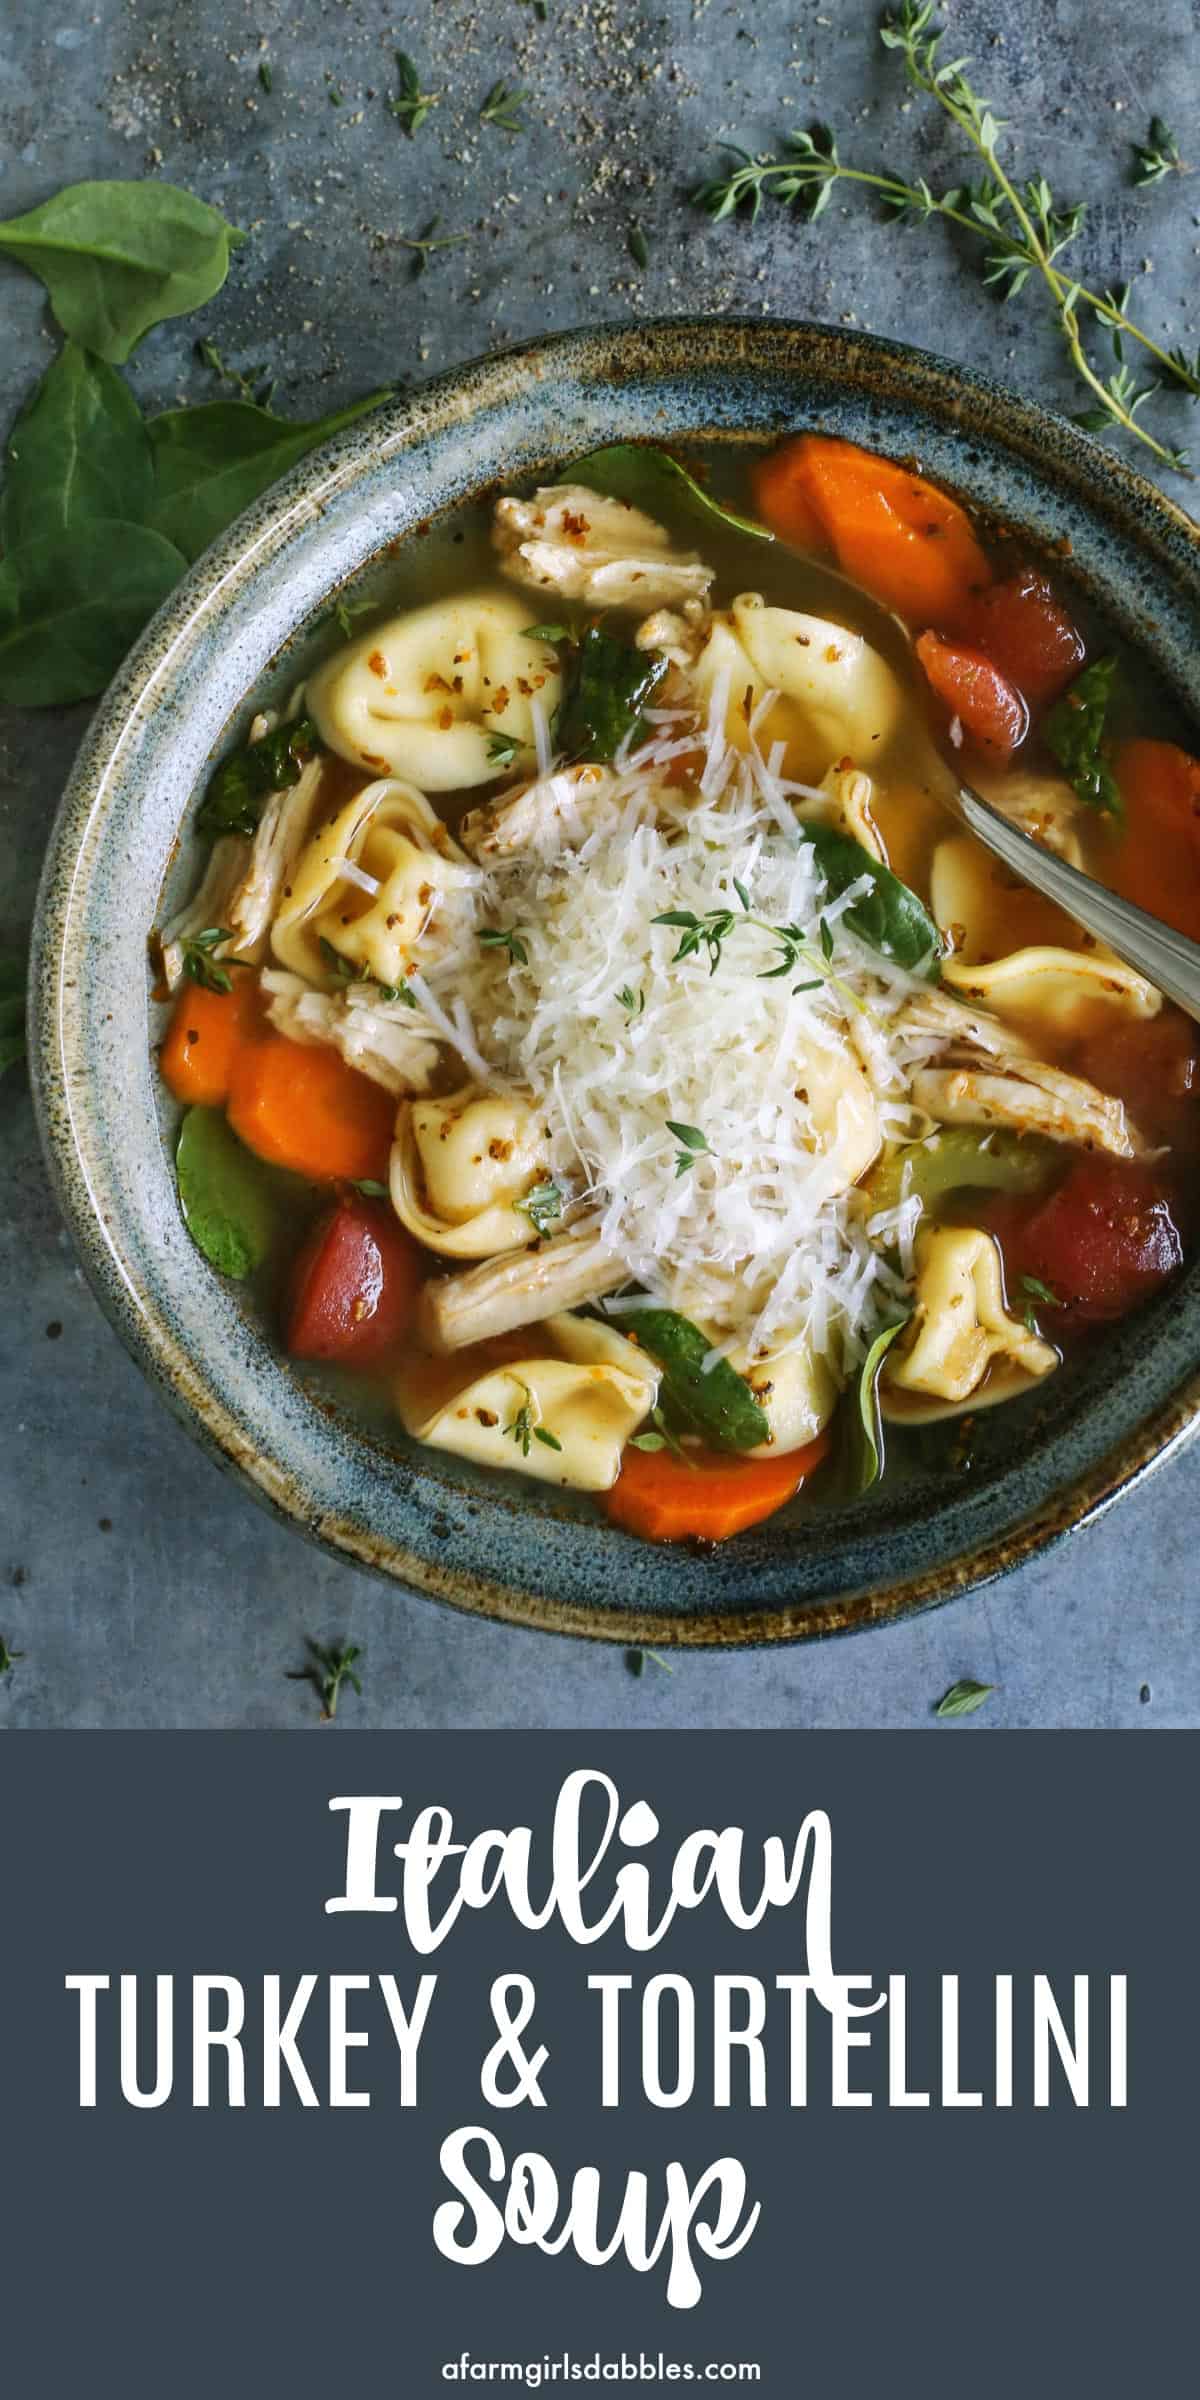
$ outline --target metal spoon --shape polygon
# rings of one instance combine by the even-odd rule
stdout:
[[[949,769],[934,782],[937,796],[978,841],[1029,885],[1060,908],[1200,1023],[1200,945],[1083,873],[1010,822],[1002,812],[965,783],[956,783]]]

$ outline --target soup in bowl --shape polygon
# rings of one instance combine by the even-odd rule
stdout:
[[[211,845],[200,885],[160,929],[158,952],[174,1008],[158,1064],[184,1114],[175,1155],[183,1218],[217,1270],[258,1275],[285,1355],[336,1376],[340,1395],[428,1448],[590,1498],[630,1539],[715,1545],[797,1503],[804,1512],[906,1474],[905,1435],[1019,1403],[1071,1358],[1102,1360],[1107,1328],[1172,1283],[1191,1237],[1200,1076],[1193,1026],[1148,983],[1005,869],[946,814],[938,785],[964,773],[1014,822],[1079,867],[1200,934],[1199,766],[1140,687],[1137,668],[1015,539],[989,535],[955,496],[905,462],[819,432],[745,455],[612,444],[472,506],[429,562],[410,556],[402,595],[341,604],[341,640],[214,772],[196,820]]]

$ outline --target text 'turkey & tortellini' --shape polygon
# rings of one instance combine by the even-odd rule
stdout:
[[[272,947],[279,964],[322,988],[330,982],[331,963],[322,947],[323,942],[353,967],[384,985],[399,985],[414,965],[421,945],[437,947],[443,935],[436,918],[448,895],[473,887],[478,876],[419,790],[389,777],[367,786],[317,829],[300,858],[278,910],[272,932]]]
[[[356,766],[407,777],[424,791],[460,790],[498,779],[512,767],[511,743],[531,761],[536,753],[534,704],[543,709],[547,725],[560,700],[562,677],[553,649],[527,637],[529,601],[503,591],[480,589],[398,616],[334,653],[306,684],[306,705],[327,745]]]
[[[925,1422],[1010,1398],[1031,1387],[1058,1366],[1058,1352],[1006,1312],[1000,1255],[994,1237],[974,1228],[922,1225],[916,1241],[916,1306],[910,1325],[889,1351],[879,1385],[884,1416],[898,1421]]]
[[[401,1104],[389,1176],[392,1204],[405,1227],[429,1249],[446,1257],[485,1259],[531,1244],[537,1228],[518,1204],[546,1175],[546,1130],[542,1116],[518,1097],[468,1086],[446,1097],[414,1099]]]
[[[422,1442],[493,1467],[502,1467],[546,1482],[587,1491],[604,1491],[617,1480],[624,1444],[648,1414],[657,1396],[658,1374],[651,1360],[611,1328],[563,1313],[549,1318],[538,1329],[539,1353],[504,1364],[479,1375],[430,1412],[417,1389],[401,1381],[396,1403],[407,1433]]]

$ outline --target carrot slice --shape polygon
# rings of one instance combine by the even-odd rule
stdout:
[[[1116,772],[1126,809],[1126,825],[1113,866],[1113,881],[1121,894],[1195,940],[1200,938],[1200,762],[1174,743],[1140,737],[1122,743],[1116,757]]]
[[[823,551],[830,547],[826,525],[815,504],[809,484],[807,436],[787,442],[754,464],[751,477],[756,513],[777,533],[800,549]]]
[[[824,1457],[831,1443],[828,1431],[822,1431],[808,1446],[776,1456],[741,1458],[689,1450],[687,1462],[666,1451],[644,1452],[631,1445],[625,1447],[619,1479],[604,1498],[610,1520],[629,1532],[652,1542],[691,1539],[720,1542],[767,1518],[785,1505]]]
[[[842,569],[882,602],[920,625],[953,624],[974,593],[991,583],[991,570],[963,509],[951,497],[913,471],[833,436],[804,435],[785,445],[760,467],[756,482],[756,500],[766,522],[789,539],[800,538],[791,528],[807,523],[806,509],[817,520]]]
[[[235,1058],[257,1033],[262,1011],[257,975],[234,969],[230,992],[216,992],[188,980],[181,989],[159,1057],[160,1071],[171,1093],[184,1104],[219,1107],[227,1101]]]
[[[297,1044],[277,1032],[267,1032],[262,1039],[242,1050],[235,1059],[228,1099],[228,1121],[239,1138],[259,1156],[316,1181],[387,1180],[395,1112],[394,1097],[348,1064],[331,1048]]]

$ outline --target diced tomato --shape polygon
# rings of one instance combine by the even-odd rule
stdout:
[[[1028,565],[989,589],[974,595],[955,633],[986,655],[1033,708],[1057,698],[1081,667],[1086,653],[1083,638],[1045,576]]]
[[[341,1361],[361,1365],[375,1363],[397,1346],[411,1322],[420,1279],[418,1250],[384,1204],[346,1198],[322,1218],[299,1255],[293,1272],[285,1331],[285,1347],[291,1356],[311,1360]]]
[[[1131,739],[1120,745],[1115,764],[1126,813],[1125,829],[1113,862],[1112,879],[1121,894],[1194,939],[1200,938],[1200,761],[1173,743],[1151,739]]]
[[[995,757],[1007,759],[1020,745],[1028,729],[1029,713],[1022,696],[982,651],[947,641],[930,630],[920,635],[913,647],[933,690],[962,725],[968,739]]]
[[[1177,1009],[1167,1008],[1150,1020],[1121,1018],[1089,1036],[1077,1059],[1078,1071],[1104,1091],[1124,1101],[1138,1130],[1154,1146],[1165,1143],[1193,1155],[1200,1144],[1200,1053],[1196,1028]]]
[[[988,1206],[988,1223],[1001,1242],[1010,1294],[1019,1305],[1023,1277],[1033,1278],[1054,1294],[1059,1306],[1048,1311],[1043,1323],[1052,1332],[1120,1317],[1153,1294],[1178,1271],[1184,1257],[1165,1178],[1152,1166],[1096,1153],[1079,1157],[1055,1192],[1032,1205],[1004,1195]]]

